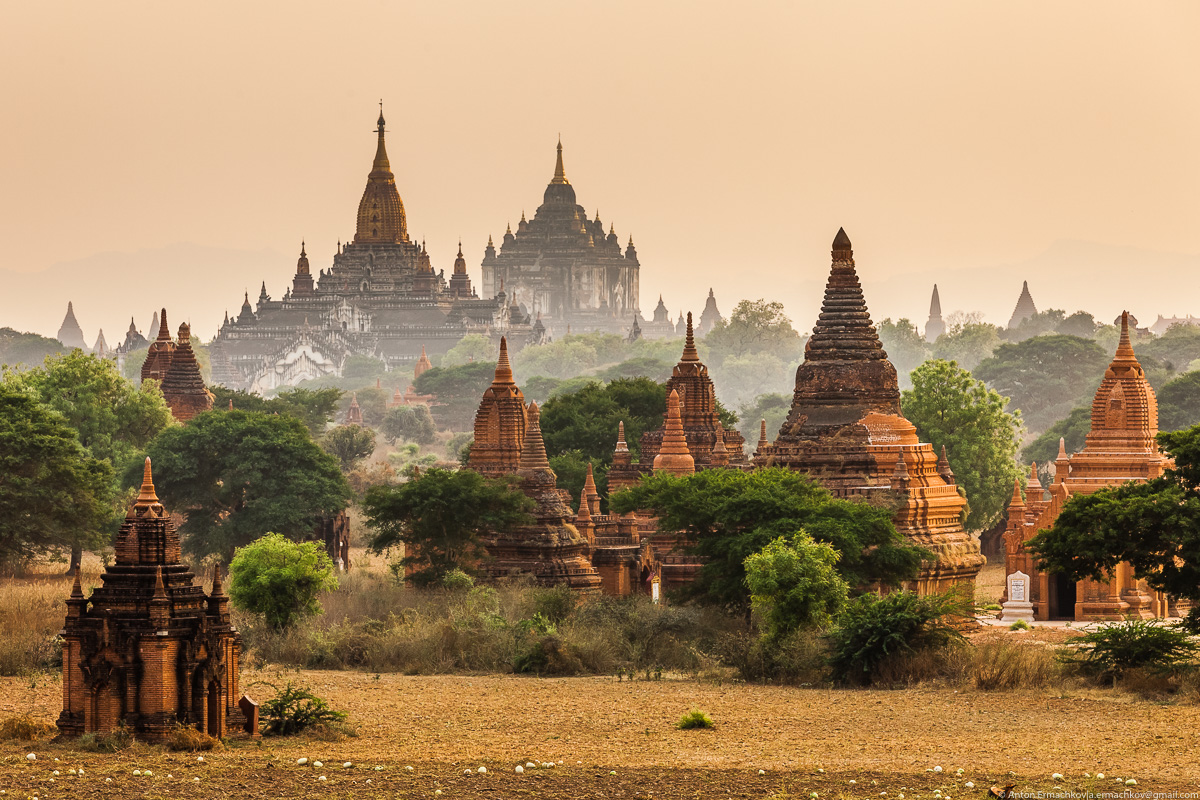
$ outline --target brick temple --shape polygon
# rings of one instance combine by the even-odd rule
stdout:
[[[1157,446],[1158,420],[1157,399],[1134,352],[1130,337],[1130,315],[1126,312],[1120,317],[1121,333],[1116,352],[1095,395],[1091,413],[1091,427],[1082,450],[1069,456],[1062,440],[1047,498],[1033,465],[1023,498],[1019,483],[1014,487],[1005,534],[1006,575],[1020,571],[1030,577],[1028,602],[1033,604],[1034,619],[1120,620],[1130,616],[1145,619],[1186,614],[1187,608],[1179,608],[1175,599],[1149,588],[1145,581],[1134,578],[1132,566],[1122,562],[1106,581],[1085,580],[1077,582],[1038,570],[1035,559],[1024,546],[1037,532],[1051,527],[1069,498],[1077,494],[1090,494],[1102,488],[1118,486],[1131,481],[1142,482],[1161,476],[1172,464]]]
[[[214,396],[206,389],[190,340],[190,327],[185,323],[180,325],[177,342],[172,340],[168,326],[165,307],[160,315],[160,325],[157,337],[149,346],[147,357],[141,369],[141,380],[158,380],[163,395],[176,421],[185,422],[198,414],[213,409]]]
[[[881,344],[864,299],[848,236],[840,228],[832,245],[832,265],[819,318],[805,347],[805,361],[798,367],[792,406],[774,442],[767,444],[765,430],[754,459],[755,466],[781,466],[810,474],[836,497],[888,503],[895,506],[894,526],[910,541],[934,552],[934,560],[923,564],[916,580],[908,587],[922,593],[943,591],[957,584],[971,585],[984,562],[977,540],[964,531],[961,520],[966,501],[960,494],[947,463],[941,463],[930,444],[919,442],[914,426],[901,413],[897,374]]]
[[[219,738],[243,722],[237,703],[241,638],[230,620],[229,602],[217,571],[211,592],[207,596],[182,558],[179,535],[169,515],[155,494],[150,462],[147,458],[140,493],[128,511],[115,543],[115,562],[103,572],[101,585],[85,598],[77,570],[63,629],[63,710],[56,724],[64,734],[103,733],[123,724],[139,739],[158,742],[168,737],[177,725],[191,726]]]

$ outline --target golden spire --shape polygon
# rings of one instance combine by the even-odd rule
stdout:
[[[695,345],[694,339],[692,313],[688,311],[687,318],[685,345],[681,359],[681,362],[699,362],[698,352]]]
[[[382,101],[380,101],[380,114],[377,123],[377,133],[378,137],[377,146],[377,152],[374,159],[372,171],[379,171],[390,172],[390,165],[386,151],[385,142],[385,122],[382,110]]]
[[[552,184],[567,184],[570,182],[566,179],[564,170],[562,150],[561,137],[560,136],[557,146],[557,158],[555,171]]]
[[[673,389],[668,398],[667,417],[660,449],[653,462],[654,472],[665,471],[674,475],[687,475],[695,473],[695,462],[689,450],[682,425],[680,399],[677,391]]]
[[[148,456],[145,460],[144,469],[143,482],[138,496],[135,502],[135,507],[147,507],[159,503],[153,482],[151,464],[151,460]]]
[[[493,385],[509,385],[514,384],[513,374],[508,355],[506,337],[502,336],[501,339],[499,356],[494,377]]]

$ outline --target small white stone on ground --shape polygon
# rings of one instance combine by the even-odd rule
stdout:
[[[350,768],[353,766],[351,762],[348,761],[343,763],[343,768]]]
[[[37,757],[34,753],[29,753],[26,757],[27,760],[31,761],[35,761]]]
[[[758,772],[758,774],[762,775],[766,775],[765,770],[761,769]]]
[[[1103,779],[1105,778],[1105,774],[1101,772],[1102,773],[1097,773],[1096,778],[1099,779]]]
[[[940,766],[935,766],[932,770],[936,773],[941,773],[944,769]]]
[[[307,765],[308,761],[307,757],[302,757],[296,760],[296,764],[302,766]]]
[[[968,781],[965,785],[965,788],[969,789],[973,789],[975,785],[973,782]]]
[[[1137,783],[1136,779],[1131,778],[1125,781],[1126,786],[1127,785],[1137,785]]]
[[[483,774],[487,773],[487,771],[486,767],[482,766],[480,766],[477,770],[479,774]]]
[[[320,781],[326,781],[326,776],[324,775],[322,775],[318,777],[319,782]]]
[[[316,768],[320,768],[324,766],[322,761],[314,761],[312,765]]]
[[[515,770],[516,774],[522,774],[524,771],[524,767],[521,765],[516,765]]]
[[[1052,781],[1062,781],[1064,776],[1060,773],[1053,773],[1051,777]]]

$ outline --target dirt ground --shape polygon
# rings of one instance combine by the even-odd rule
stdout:
[[[406,676],[341,672],[245,673],[243,688],[252,695],[271,692],[253,681],[302,681],[349,714],[360,735],[331,742],[302,738],[231,741],[229,748],[196,756],[143,745],[112,755],[82,752],[69,743],[0,744],[0,789],[11,798],[245,797],[330,798],[727,798],[811,797],[908,799],[982,797],[993,783],[1016,783],[1019,790],[1164,791],[1200,788],[1200,706],[1158,704],[1107,693],[988,692],[923,689],[903,691],[832,690],[700,683],[692,680],[618,682],[612,678],[545,679],[507,676]],[[61,683],[48,675],[40,680],[0,678],[0,718],[26,712],[51,723],[61,707]],[[706,710],[717,724],[714,730],[678,731],[673,724],[692,707]],[[323,767],[295,765],[299,757],[323,761]],[[516,773],[515,764],[555,762]],[[1116,784],[1116,777],[1137,779],[1137,787]],[[151,770],[151,777],[132,775],[134,770]]]

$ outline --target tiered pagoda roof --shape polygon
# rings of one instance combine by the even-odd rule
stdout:
[[[522,450],[526,436],[526,421],[524,397],[514,380],[507,349],[507,340],[502,336],[499,355],[493,382],[484,393],[474,421],[474,440],[471,446],[468,464],[470,468],[484,475],[493,477],[515,473],[521,462]]]

